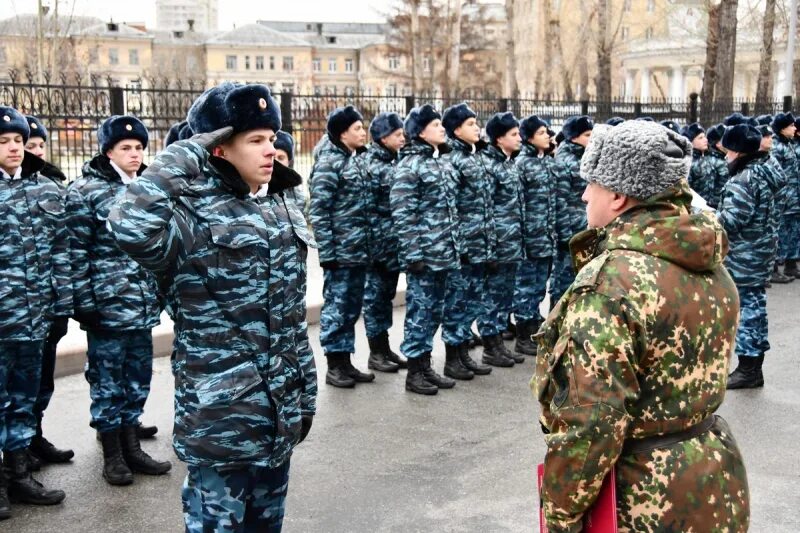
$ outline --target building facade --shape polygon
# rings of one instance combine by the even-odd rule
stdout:
[[[193,29],[200,32],[212,32],[218,29],[218,0],[156,0],[156,27],[162,30],[179,31]]]

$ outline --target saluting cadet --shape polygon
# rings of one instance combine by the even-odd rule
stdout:
[[[119,248],[106,224],[111,208],[146,167],[141,160],[148,141],[148,130],[136,117],[115,115],[103,122],[98,131],[99,153],[83,165],[83,176],[69,187],[67,209],[73,236],[71,251],[74,274],[75,316],[87,333],[88,349],[85,376],[90,386],[92,427],[98,431],[103,448],[103,476],[111,485],[126,485],[133,482],[133,472],[154,475],[166,474],[172,466],[168,461],[156,461],[141,449],[139,423],[150,389],[153,358],[152,328],[158,324],[161,310],[156,279]]]
[[[39,174],[44,165],[43,160],[25,151],[24,147],[30,136],[30,127],[24,116],[11,107],[0,106],[0,269],[0,448],[3,452],[3,466],[0,470],[0,520],[11,517],[10,501],[39,505],[59,504],[65,497],[64,491],[48,489],[30,475],[28,448],[37,431],[35,409],[41,378],[43,345],[50,329],[52,317],[68,315],[72,305],[68,235],[68,227],[64,222],[63,193],[52,179]]]
[[[163,280],[175,316],[175,427],[173,443],[178,457],[189,465],[183,492],[183,506],[187,532],[226,531],[281,531],[292,450],[309,433],[316,407],[317,382],[313,355],[308,341],[305,302],[307,249],[314,244],[301,211],[284,193],[302,182],[299,175],[275,161],[275,133],[281,128],[279,110],[266,85],[224,83],[201,94],[187,116],[195,137],[174,143],[159,155],[143,176],[134,182],[108,219],[120,247]]]

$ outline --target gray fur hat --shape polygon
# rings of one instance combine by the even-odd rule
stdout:
[[[676,185],[680,180],[688,177],[692,161],[692,145],[686,138],[655,122],[639,121],[627,121],[617,126],[596,125],[581,162],[580,174],[583,179],[590,183],[595,182],[608,189],[639,200],[644,200]]]

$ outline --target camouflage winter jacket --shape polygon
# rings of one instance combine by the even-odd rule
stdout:
[[[193,140],[176,142],[161,152],[143,176],[133,183],[109,216],[110,227],[121,247],[141,264],[168,282],[167,297],[175,314],[175,333],[173,371],[175,378],[175,420],[173,445],[179,458],[189,464],[210,466],[251,465],[275,467],[286,462],[300,437],[302,415],[315,413],[317,385],[313,354],[308,342],[305,300],[307,247],[314,245],[300,209],[283,195],[285,190],[299,183],[299,176],[276,163],[268,194],[259,198],[248,196],[249,189],[229,163],[214,157]]]
[[[715,169],[715,173],[714,184],[711,201],[708,204],[716,209],[719,205],[724,187],[730,177],[726,160],[724,153],[710,146],[708,153],[710,156]]]
[[[567,243],[571,237],[587,228],[585,205],[581,199],[587,183],[580,177],[580,163],[585,150],[584,146],[565,140],[556,153],[556,162],[559,166],[559,171],[557,193],[557,215],[556,230],[558,243]]]
[[[364,155],[368,172],[372,197],[372,203],[376,218],[372,224],[376,252],[374,257],[375,261],[391,271],[399,271],[398,252],[398,240],[392,226],[392,217],[390,201],[391,184],[397,160],[397,156],[378,143],[373,143]]]
[[[741,157],[731,169],[731,177],[724,189],[721,203],[718,210],[718,217],[728,236],[730,244],[730,250],[724,263],[738,286],[764,287],[769,282],[778,242],[776,230],[780,223],[780,198],[776,201],[776,191],[780,186],[780,176],[769,168],[769,155],[762,153]]]
[[[712,207],[716,207],[714,190],[717,179],[716,173],[718,168],[717,163],[719,160],[710,155],[708,152],[702,152],[698,150],[693,150],[693,160],[688,178],[689,186],[707,202]]]
[[[551,257],[555,254],[556,240],[556,188],[559,181],[559,168],[554,158],[548,155],[539,156],[538,148],[524,142],[522,149],[516,160],[516,164],[520,178],[524,202],[524,223],[523,232],[526,257],[531,258]]]
[[[70,185],[67,198],[67,210],[72,236],[71,251],[73,271],[75,314],[85,328],[94,329],[123,330],[149,329],[159,324],[161,309],[156,278],[130,258],[118,245],[106,224],[112,206],[124,195],[127,188],[119,175],[111,165],[107,156],[100,154],[84,164],[81,177]]]
[[[315,161],[310,178],[310,195],[309,216],[319,248],[320,263],[335,262],[343,266],[369,265],[373,260],[376,249],[376,237],[373,233],[374,215],[366,166],[363,158],[332,142],[326,135],[315,150]]]
[[[544,462],[543,501],[549,532],[581,532],[583,515],[594,502],[605,477],[615,465],[619,531],[745,532],[749,521],[748,487],[741,455],[724,419],[716,418],[710,430],[697,437],[649,451],[634,453],[623,451],[624,441],[681,432],[711,416],[723,401],[738,318],[738,293],[722,262],[728,248],[725,233],[711,211],[690,214],[691,195],[685,179],[679,185],[626,212],[603,228],[587,230],[573,238],[570,244],[578,275],[537,334],[538,348],[537,368],[531,386],[539,402],[547,450]]]
[[[795,216],[800,215],[800,162],[794,148],[794,143],[781,135],[775,135],[771,153],[780,164],[783,170],[787,183],[784,202],[784,215]]]
[[[50,319],[56,316],[70,316],[72,309],[72,288],[69,255],[69,231],[64,219],[64,188],[40,172],[45,162],[26,151],[23,161],[20,180],[0,177],[0,340],[7,342],[41,341],[47,337]]]
[[[514,159],[506,156],[504,152],[494,145],[490,145],[481,154],[486,166],[492,200],[496,242],[493,260],[504,263],[519,261],[524,258],[523,242],[524,200],[520,178]]]
[[[493,207],[492,189],[485,161],[481,154],[486,144],[481,141],[474,147],[458,139],[450,139],[448,143],[452,151],[444,157],[454,168],[457,181],[457,201],[460,226],[459,228],[468,262],[475,264],[485,263],[493,259],[497,239]]]
[[[415,262],[423,262],[428,269],[435,271],[459,269],[463,247],[460,235],[457,201],[457,180],[454,169],[442,156],[447,149],[445,144],[438,150],[421,140],[414,140],[401,149],[399,162],[395,171],[390,196],[393,224],[399,240],[399,258],[402,269]]]

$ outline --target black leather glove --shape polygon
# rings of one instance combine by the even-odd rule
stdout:
[[[301,433],[300,438],[297,444],[301,443],[305,440],[309,433],[311,429],[313,422],[313,415],[301,415]]]
[[[380,272],[386,272],[387,268],[386,264],[380,261],[376,261],[372,263],[372,266],[373,270]]]
[[[558,242],[557,245],[558,249],[565,252],[570,252],[569,241],[561,241],[563,242]]]
[[[419,274],[423,272],[425,266],[423,261],[417,261],[412,263],[407,266],[407,271],[408,273]]]
[[[200,145],[210,152],[216,146],[222,143],[232,136],[233,126],[227,126],[211,132],[197,134],[191,137],[190,140]]]
[[[460,257],[460,262],[462,265],[466,265],[470,264],[468,255],[466,254],[461,254]]]
[[[339,266],[338,262],[334,261],[323,261],[325,262],[320,262],[320,265],[323,269],[328,270],[336,270],[340,267]]]
[[[494,261],[490,261],[486,263],[486,269],[487,273],[492,274],[496,274],[499,270],[499,266],[498,262]]]
[[[101,316],[99,312],[95,311],[90,312],[75,312],[74,319],[87,329],[91,330],[99,328],[101,320]]]

